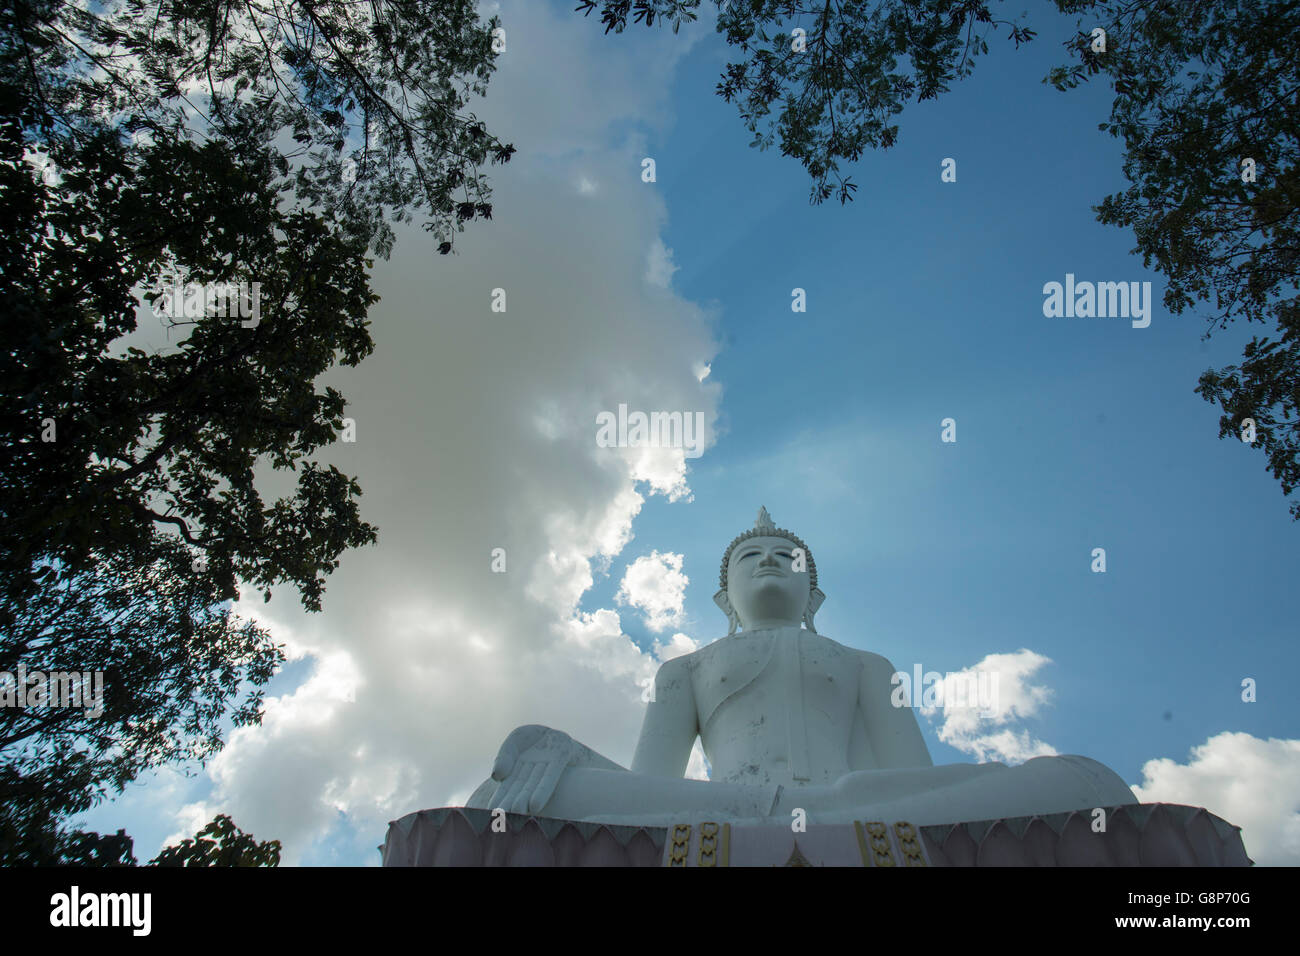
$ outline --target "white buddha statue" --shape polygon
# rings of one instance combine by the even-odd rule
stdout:
[[[905,820],[922,825],[1033,815],[1136,803],[1133,792],[1113,770],[1081,756],[1037,757],[1013,768],[1000,763],[933,765],[912,708],[892,705],[894,665],[878,654],[846,647],[815,632],[812,619],[824,600],[810,550],[795,534],[776,528],[763,508],[753,529],[735,538],[724,555],[716,601],[732,625],[727,637],[660,666],[630,769],[621,767],[560,731],[533,724],[515,729],[501,746],[490,776],[473,794],[467,806],[581,821],[649,826],[696,820],[790,823],[793,810],[803,809],[808,823],[846,823],[856,820]],[[697,735],[713,770],[710,782],[682,778]]]

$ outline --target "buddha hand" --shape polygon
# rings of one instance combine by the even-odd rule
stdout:
[[[500,782],[491,804],[510,813],[539,813],[550,799],[563,772],[578,754],[579,746],[567,733],[540,725],[524,725],[513,730],[500,747],[490,778]]]

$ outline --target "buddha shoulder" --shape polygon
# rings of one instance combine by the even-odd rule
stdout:
[[[854,652],[862,663],[863,673],[870,683],[888,688],[892,685],[892,676],[897,670],[889,660],[881,655],[870,651],[856,650]]]
[[[738,640],[750,636],[743,634],[737,634],[721,638],[694,651],[668,660],[659,666],[656,678],[656,684],[669,683],[683,680],[690,681],[700,670],[709,671],[723,665],[738,652],[743,653],[747,648]],[[750,641],[749,646],[752,650],[754,642]]]
[[[656,676],[657,693],[671,694],[689,689],[706,713],[711,713],[721,700],[752,682],[764,668],[771,656],[773,641],[771,635],[742,633],[721,638],[693,652],[670,660],[661,665]]]

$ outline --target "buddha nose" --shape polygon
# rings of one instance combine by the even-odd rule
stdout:
[[[775,560],[775,552],[772,550],[768,550],[764,554],[759,563],[759,567],[780,567],[779,563]]]

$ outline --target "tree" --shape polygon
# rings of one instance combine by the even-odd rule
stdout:
[[[184,839],[181,844],[167,847],[148,865],[164,867],[235,867],[278,867],[280,860],[281,845],[277,840],[258,843],[252,835],[242,832],[227,815],[218,815],[192,839]]]
[[[110,835],[82,831],[68,832],[57,817],[34,818],[27,807],[18,808],[8,801],[0,801],[0,867],[69,865],[87,867],[136,866],[131,837],[122,830]],[[0,767],[0,775],[7,775],[7,771]]]
[[[141,554],[133,549],[110,555],[89,571],[62,574],[34,600],[18,606],[0,596],[0,611],[6,622],[5,649],[47,681],[57,674],[76,675],[81,706],[0,708],[0,863],[85,855],[96,834],[64,834],[57,822],[87,809],[152,766],[206,759],[222,748],[225,721],[237,727],[260,721],[262,693],[257,689],[271,677],[285,656],[265,629],[236,617],[228,604],[219,601],[211,577],[192,573],[191,550],[173,537],[158,534]],[[92,676],[85,662],[105,662],[101,672]]]
[[[38,141],[80,138],[107,124],[143,139],[238,141],[255,128],[264,140],[297,144],[280,150],[279,174],[301,201],[330,209],[385,256],[394,236],[389,220],[410,221],[414,212],[423,211],[445,254],[465,221],[491,218],[490,190],[480,167],[509,160],[515,148],[501,142],[464,106],[485,92],[501,42],[499,20],[479,21],[474,0],[378,0],[365,4],[336,0],[117,0],[85,5],[56,0],[0,0],[0,72],[25,90],[36,109],[29,133]]]
[[[5,195],[0,285],[10,306],[0,357],[7,389],[0,403],[0,433],[12,454],[0,474],[0,511],[8,533],[0,546],[0,563],[10,600],[21,601],[27,588],[54,582],[61,570],[77,575],[117,551],[146,550],[160,528],[173,528],[196,552],[192,573],[209,577],[222,600],[236,597],[235,576],[266,588],[285,580],[298,587],[308,608],[319,608],[322,580],[342,550],[373,541],[375,531],[358,519],[356,482],[307,458],[341,431],[344,401],[337,389],[314,390],[314,379],[337,361],[354,366],[373,349],[365,313],[372,302],[362,242],[322,215],[281,209],[272,185],[274,154],[245,147],[242,157],[217,144],[161,143],[130,152],[110,133],[50,153],[60,181],[53,187],[22,156],[20,115],[0,112],[0,183]],[[165,272],[183,272],[192,280],[257,282],[265,322],[203,316],[174,352],[149,354],[137,348],[114,349],[114,342],[136,327],[135,287]],[[253,481],[257,460],[298,473],[298,494],[265,509]]]
[[[280,210],[269,187],[271,155],[238,158],[219,144],[158,143],[132,154],[110,133],[50,152],[60,177],[54,186],[22,154],[23,113],[12,88],[0,84],[0,287],[12,309],[0,335],[0,439],[9,451],[0,475],[0,661],[34,671],[103,671],[103,714],[81,708],[7,707],[0,711],[0,795],[12,823],[25,819],[34,827],[83,810],[145,769],[166,762],[205,758],[221,746],[220,722],[243,682],[264,685],[284,657],[263,629],[235,619],[228,603],[238,596],[237,578],[269,588],[280,581],[297,585],[307,607],[319,608],[322,582],[343,549],[374,541],[376,531],[358,518],[356,482],[306,458],[334,437],[344,405],[337,391],[315,392],[313,378],[336,360],[353,365],[372,349],[364,314],[374,297],[367,287],[362,242],[320,216]],[[135,327],[134,286],[168,261],[199,275],[260,275],[269,294],[267,320],[247,329],[238,319],[200,321],[172,354],[112,349],[112,342]],[[298,474],[298,493],[263,506],[252,467],[259,458]],[[260,691],[232,712],[235,725],[260,721]],[[208,232],[190,232],[190,222],[212,223]]]
[[[751,146],[769,149],[779,136],[782,155],[798,158],[813,180],[810,199],[816,205],[836,194],[842,204],[852,200],[856,185],[839,171],[842,162],[856,162],[867,148],[888,148],[897,142],[898,126],[890,123],[913,95],[919,101],[937,97],[953,81],[971,74],[976,58],[987,51],[986,34],[990,28],[1005,24],[1017,46],[1036,35],[1014,22],[995,20],[986,3],[960,0],[718,0],[717,31],[744,56],[727,65],[716,91],[727,102],[735,102],[745,127],[754,135]],[[629,18],[645,25],[672,23],[675,33],[682,23],[696,20],[701,0],[579,0],[577,10],[586,16],[599,6],[606,33],[624,31]]]
[[[481,23],[470,0],[236,3],[231,0],[117,0],[87,5],[50,0],[0,0],[0,289],[8,311],[0,332],[0,527],[0,667],[103,673],[103,714],[93,718],[83,709],[5,709],[0,725],[0,856],[122,860],[117,838],[63,831],[61,822],[123,786],[146,767],[207,757],[221,747],[223,719],[254,724],[262,718],[260,690],[284,657],[265,631],[232,615],[242,582],[264,592],[289,584],[314,611],[343,551],[375,541],[377,531],[359,518],[357,482],[313,457],[346,429],[343,395],[314,381],[335,364],[355,365],[371,352],[367,251],[389,254],[395,223],[423,210],[444,254],[463,223],[492,215],[481,167],[513,154],[463,109],[492,73],[496,21]],[[176,348],[148,354],[121,341],[137,329],[142,289],[179,335]],[[258,465],[293,474],[297,489],[267,504],[255,470]],[[231,290],[256,316],[231,315],[222,297]]]
[[[1052,70],[1044,81],[1066,91],[1094,77],[1105,77],[1115,93],[1110,117],[1099,129],[1125,141],[1124,171],[1133,186],[1093,207],[1100,222],[1133,228],[1137,251],[1169,279],[1163,303],[1174,314],[1208,303],[1213,308],[1205,336],[1239,319],[1273,326],[1271,333],[1251,339],[1240,364],[1204,372],[1195,391],[1221,407],[1220,438],[1248,436],[1247,419],[1285,496],[1300,486],[1300,245],[1300,177],[1296,166],[1300,125],[1300,6],[1280,0],[1249,4],[1231,0],[1054,0],[1060,12],[1078,16],[1076,31],[1062,40],[1072,62]],[[1016,20],[998,19],[984,0],[718,0],[717,29],[743,56],[726,67],[716,92],[735,103],[756,147],[767,149],[779,138],[782,153],[800,160],[812,179],[811,202],[851,201],[857,186],[839,170],[869,148],[889,148],[900,132],[894,121],[910,101],[934,98],[971,73],[978,56],[989,53],[988,38],[1002,30],[1016,49],[1038,34]],[[628,23],[681,25],[696,18],[700,0],[579,0],[577,11],[587,15],[598,8],[606,32],[622,32]],[[1300,521],[1299,500],[1289,508]]]
[[[57,828],[24,828],[13,833],[14,840],[0,839],[0,849],[8,849],[0,858],[0,864],[7,866],[32,866],[125,867],[139,865],[134,853],[134,840],[122,829],[109,836],[79,831],[52,837]],[[226,814],[217,816],[192,838],[165,848],[147,865],[165,867],[279,867],[281,847],[278,840],[259,842],[251,835],[240,830]],[[5,825],[0,814],[0,827]]]

